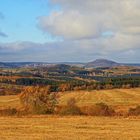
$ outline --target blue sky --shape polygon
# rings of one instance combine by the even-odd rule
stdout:
[[[45,37],[48,35],[44,35],[37,27],[37,18],[40,16],[49,14],[51,10],[57,8],[55,7],[51,7],[51,5],[49,5],[47,0],[39,2],[39,0],[0,0],[2,1],[0,5],[0,10],[3,14],[4,19],[0,22],[0,26],[1,26],[3,30],[2,31],[6,33],[9,36],[6,38],[0,38],[0,41],[5,42],[24,41],[29,41],[44,42],[49,38]]]
[[[76,61],[81,61],[86,62],[91,61],[97,58],[102,58],[111,59],[120,62],[125,62],[138,63],[140,59],[140,40],[139,42],[140,34],[140,0],[117,0],[106,1],[98,0],[52,0],[1,0],[0,7],[0,61],[41,61],[45,62]]]

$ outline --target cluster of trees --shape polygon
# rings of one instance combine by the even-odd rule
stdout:
[[[25,108],[25,110],[31,113],[40,114],[53,113],[56,105],[57,104],[56,95],[55,93],[51,93],[50,88],[50,86],[45,87],[41,87],[38,86],[34,87],[26,87],[24,91],[21,93],[20,98],[21,103]]]
[[[96,90],[102,89],[106,89],[121,88],[132,88],[139,87],[140,85],[140,78],[138,77],[134,77],[130,78],[107,78],[106,80],[99,82],[87,82],[80,84],[71,84],[69,83],[65,84],[61,84],[59,88],[60,91],[75,90],[91,90],[98,89]]]
[[[16,79],[15,84],[20,85],[30,86],[37,85],[56,85],[57,83],[57,81],[47,79],[37,78],[18,78],[20,79]]]
[[[6,79],[0,81],[0,82],[10,84],[22,85],[27,86],[38,86],[36,85],[42,86],[46,86],[50,85],[51,89],[51,91],[56,92],[61,91],[59,92],[64,91],[81,90],[91,90],[98,89],[96,90],[103,89],[121,88],[130,88],[139,87],[140,85],[140,77],[135,77],[121,78],[115,77],[117,78],[107,78],[102,81],[94,82],[81,80],[75,79],[70,79],[72,78],[65,80],[67,81],[60,80],[56,80],[40,78],[20,78],[13,81]]]
[[[4,83],[11,84],[13,83],[13,81],[9,79],[0,79],[0,83]]]

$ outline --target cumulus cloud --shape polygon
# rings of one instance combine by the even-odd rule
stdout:
[[[97,41],[95,40],[97,39],[94,39],[89,41],[87,40],[81,40],[80,42],[76,40],[72,41],[70,40],[68,41],[58,42],[44,43],[24,42],[2,43],[0,43],[0,60],[3,61],[31,61],[60,62],[68,61],[70,62],[74,61],[81,62],[88,62],[98,58],[104,58],[111,59],[115,60],[119,62],[139,62],[140,58],[139,51],[140,53],[140,48],[128,48],[123,50],[117,49],[114,51],[105,51],[107,50],[103,46],[99,46]]]
[[[52,4],[57,4],[61,6],[61,11],[54,11],[48,16],[43,16],[39,18],[39,25],[41,29],[45,32],[49,33],[53,36],[59,36],[63,38],[65,40],[80,40],[79,45],[81,40],[87,40],[92,42],[93,38],[96,44],[97,41],[98,46],[102,46],[108,50],[125,49],[137,47],[139,47],[140,43],[139,44],[140,28],[140,1],[138,0],[82,0],[69,0],[71,1],[63,0],[52,0]],[[106,38],[106,37],[102,35],[107,32],[112,32],[114,36],[110,36],[110,38]]]
[[[41,30],[55,38],[62,38],[62,41],[55,39],[55,42],[47,43],[21,42],[17,42],[11,43],[0,44],[0,56],[3,54],[15,54],[13,58],[14,61],[18,60],[31,61],[90,61],[97,58],[105,58],[117,60],[121,62],[139,62],[140,58],[140,40],[139,42],[140,34],[140,0],[50,0],[51,4],[60,6],[60,10],[54,10],[47,16],[40,16],[38,19],[38,25]],[[0,59],[3,60],[8,57],[1,56]]]
[[[45,31],[50,33],[54,36],[59,36],[64,38],[65,39],[75,39],[92,38],[98,36],[99,36],[100,32],[99,28],[95,26],[99,26],[94,22],[92,22],[91,23],[90,18],[91,17],[83,15],[77,11],[68,11],[67,13],[63,12],[55,12],[51,13],[51,15],[47,17],[40,17],[40,27]]]

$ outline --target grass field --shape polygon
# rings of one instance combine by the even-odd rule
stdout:
[[[61,105],[65,105],[69,99],[74,97],[76,99],[78,107],[79,106],[88,106],[93,105],[96,103],[103,102],[108,104],[115,108],[115,110],[122,111],[127,111],[130,107],[134,107],[138,105],[140,105],[140,88],[136,88],[132,89],[120,89],[106,90],[102,90],[84,91],[78,91],[66,92],[62,94],[60,94],[59,100],[59,104]],[[11,107],[20,107],[19,96],[13,95],[11,96],[0,96],[0,108]]]
[[[6,108],[10,107],[17,108],[20,106],[19,96],[17,95],[10,95],[6,96],[0,96],[0,109],[5,108]]]
[[[24,117],[0,117],[0,140],[140,140],[140,117],[101,117],[79,116],[71,116],[67,117],[59,116],[28,116]],[[91,105],[100,102],[104,102],[114,107],[119,110],[126,110],[130,107],[135,106],[140,104],[140,88],[136,88],[134,89],[120,89],[93,91],[76,91],[63,93],[62,96],[60,93],[59,101],[60,105],[65,105],[68,99],[74,97],[76,100],[78,105],[81,106]],[[19,96],[0,96],[0,108],[15,107],[20,107]]]
[[[75,98],[77,103],[77,105],[82,106],[87,106],[94,105],[96,103],[103,102],[108,104],[109,105],[113,106],[116,110],[121,111],[119,110],[126,111],[131,107],[134,107],[138,105],[140,105],[140,88],[135,88],[133,89],[120,89],[106,90],[102,90],[84,91],[80,91],[66,92],[66,93],[61,95],[59,99],[60,104],[62,105],[66,104],[67,100],[71,98]]]
[[[139,140],[140,138],[140,118],[120,118],[110,117],[112,118],[106,117],[86,117],[84,116],[70,117],[48,116],[38,116],[34,117],[19,118],[9,117],[0,117],[0,140]]]

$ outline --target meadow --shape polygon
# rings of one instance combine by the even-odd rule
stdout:
[[[26,116],[10,116],[0,117],[0,140],[59,140],[140,140],[140,116],[115,116],[111,117],[79,116],[70,116],[48,115],[28,115]],[[140,88],[136,88],[132,89],[123,89],[103,90],[81,91],[74,91],[68,92],[62,93],[64,94],[59,93],[59,104],[64,106],[69,98],[75,98],[78,106],[83,107],[81,106],[86,106],[92,105],[99,102],[103,102],[106,103],[114,108],[118,111],[128,111],[129,107],[134,107],[140,103]],[[19,95],[12,95],[10,96],[0,96],[0,108],[4,108],[13,107],[20,108]]]
[[[107,104],[116,109],[114,110],[121,111],[127,111],[130,107],[134,107],[140,104],[140,88],[132,88],[130,89],[120,89],[102,90],[82,91],[74,91],[61,93],[57,93],[59,94],[59,98],[58,99],[59,105],[66,105],[67,101],[71,98],[75,98],[77,105],[81,107],[82,106],[88,106],[93,105],[96,103],[102,102]],[[14,108],[19,108],[20,106],[19,95],[9,95],[7,96],[0,96],[0,109],[3,108],[13,107]]]
[[[65,105],[70,98],[75,98],[78,106],[90,106],[95,104],[96,103],[102,102],[107,104],[113,107],[115,110],[120,111],[127,111],[130,107],[134,107],[140,104],[140,88],[135,88],[131,89],[117,89],[105,90],[101,90],[83,91],[78,91],[66,92],[59,96],[59,102],[61,105]]]
[[[78,116],[74,117],[74,116],[70,117],[50,116],[27,116],[29,117],[24,117],[20,118],[16,117],[0,117],[0,139],[3,140],[56,140],[139,140],[140,138],[140,117],[125,118],[121,117],[96,117]]]

